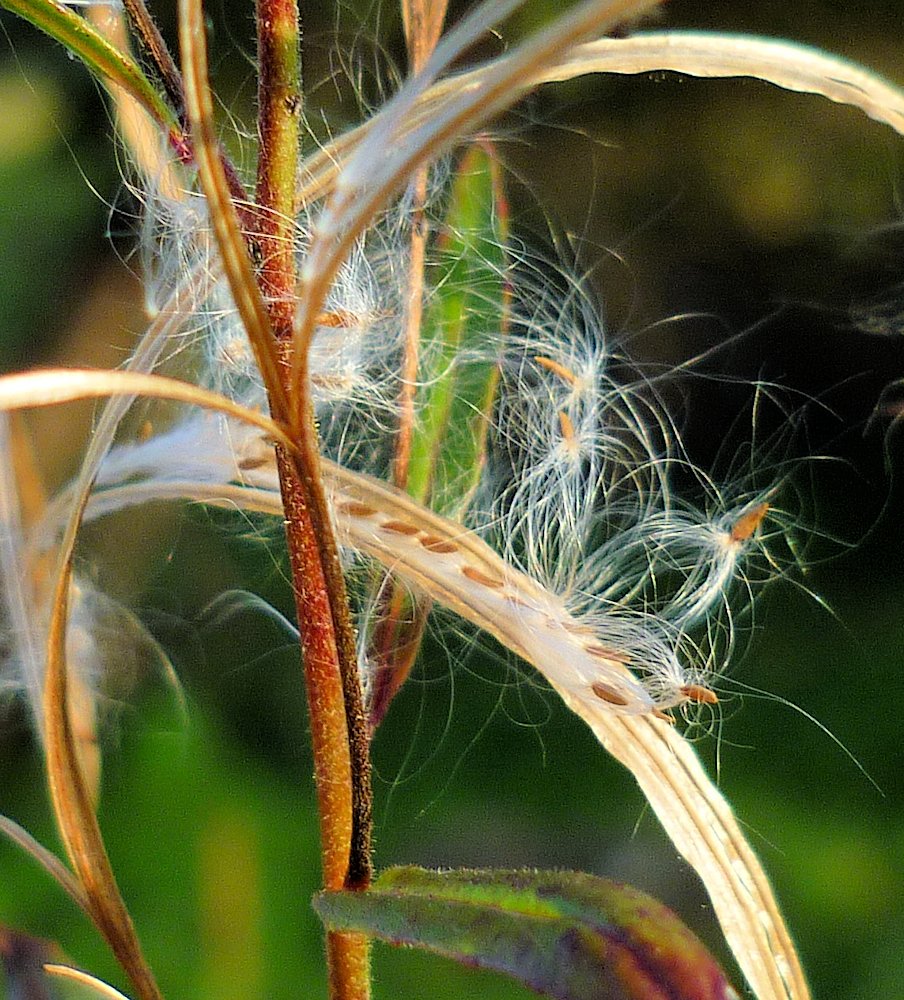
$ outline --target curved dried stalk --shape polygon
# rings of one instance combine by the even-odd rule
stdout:
[[[696,870],[708,891],[728,943],[759,1000],[803,1000],[810,995],[801,966],[766,876],[727,803],[704,770],[692,747],[672,726],[650,714],[630,714],[629,709],[589,696],[579,657],[583,647],[580,632],[556,631],[556,648],[527,648],[526,641],[537,619],[526,619],[527,608],[507,600],[495,581],[515,582],[515,574],[495,552],[460,526],[440,518],[382,484],[334,465],[326,468],[339,527],[353,545],[378,559],[384,566],[493,635],[540,670],[571,709],[588,724],[604,747],[632,773],[676,848]],[[629,697],[625,668],[613,650],[608,657],[595,651],[590,660],[619,694]],[[379,525],[387,520],[414,527],[418,532],[381,539]],[[516,595],[526,602],[542,589],[525,577],[526,592]],[[461,572],[460,556],[476,573]],[[442,551],[444,545],[455,546],[456,553]]]
[[[259,370],[270,395],[271,410],[278,420],[287,420],[291,411],[280,374],[279,360],[267,310],[256,281],[217,146],[214,130],[212,101],[207,78],[205,30],[200,3],[180,1],[180,35],[187,110],[195,145],[195,155],[224,270],[234,302],[251,345]]]
[[[550,678],[550,682],[568,706],[588,724],[604,748],[630,770],[676,849],[697,872],[708,892],[725,938],[752,990],[760,1000],[803,1000],[811,995],[793,943],[764,870],[743,833],[730,806],[705,771],[692,746],[670,726],[651,716],[614,716],[575,695]]]
[[[524,82],[526,89],[597,73],[624,75],[668,71],[704,78],[750,77],[795,92],[812,94],[858,109],[904,136],[904,91],[900,86],[847,59],[810,46],[759,36],[713,32],[659,32],[638,34],[620,39],[606,38],[578,44],[551,65]],[[330,194],[344,163],[381,119],[380,115],[335,140],[303,161],[295,207],[300,209]],[[406,138],[469,88],[478,87],[493,67],[511,58],[507,54],[474,70],[452,75],[435,83],[419,97],[398,138]]]
[[[56,820],[67,853],[86,895],[91,916],[133,984],[140,1000],[162,1000],[162,996],[144,956],[130,916],[118,888],[94,811],[92,794],[80,767],[78,743],[73,733],[69,709],[69,681],[65,655],[69,600],[76,535],[87,496],[73,509],[73,516],[63,537],[48,633],[43,717],[48,780]]]
[[[577,76],[598,73],[631,74],[668,71],[704,78],[751,77],[790,91],[821,96],[837,103],[857,108],[876,121],[887,125],[904,136],[904,92],[892,82],[849,60],[813,47],[780,39],[734,34],[677,31],[639,34],[623,39],[603,39],[575,47],[568,59],[535,78],[534,84],[568,80]]]
[[[598,696],[586,679],[590,670],[600,672],[619,694],[631,697],[633,678],[615,650],[587,652],[588,637],[576,619],[570,629],[556,598],[512,567],[464,527],[434,514],[386,484],[327,462],[323,463],[341,537],[353,548],[367,552],[386,568],[493,635],[540,670],[571,709],[588,724],[604,747],[631,771],[674,844],[701,877],[737,962],[760,1000],[807,1000],[809,993],[800,963],[766,876],[728,804],[704,770],[691,745],[670,724],[658,718]],[[281,515],[280,497],[274,487],[161,480],[116,487],[95,494],[85,514],[90,518],[152,499],[186,497],[212,504]],[[246,458],[259,484],[274,474],[261,464],[261,450],[253,447]],[[530,638],[531,629],[546,629],[546,637]],[[551,613],[558,615],[558,625],[551,624]]]
[[[88,899],[82,887],[69,870],[56,855],[42,845],[16,822],[5,816],[0,815],[0,832],[34,859],[87,915],[91,916]]]
[[[258,411],[243,406],[222,395],[171,377],[126,370],[118,371],[87,369],[41,369],[0,378],[0,410],[10,410],[51,405],[98,397],[121,396],[130,399],[141,396],[191,404],[222,413],[255,427],[291,451],[293,442],[278,423]]]
[[[85,972],[69,966],[54,964],[45,964],[44,969],[48,975],[74,982],[86,987],[103,1000],[129,1000],[126,996],[108,984]]]

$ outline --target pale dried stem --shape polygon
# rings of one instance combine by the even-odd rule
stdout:
[[[115,106],[117,123],[132,160],[136,164],[146,180],[157,186],[164,197],[177,201],[184,199],[184,192],[168,157],[164,156],[159,127],[129,92],[111,81],[108,85]],[[129,40],[124,19],[120,10],[110,5],[98,4],[88,8],[86,14],[100,33],[121,52],[129,52]]]
[[[401,5],[404,31],[409,58],[409,66],[412,72],[416,73],[420,71],[436,47],[441,35],[447,9],[447,0],[402,0]]]
[[[760,1000],[805,1000],[810,997],[800,964],[766,876],[730,808],[701,765],[692,747],[672,726],[644,711],[641,701],[632,709],[609,704],[592,695],[589,677],[601,676],[627,698],[633,693],[631,673],[616,649],[596,652],[586,626],[568,616],[558,599],[506,562],[470,531],[429,511],[386,484],[329,463],[323,463],[340,533],[355,550],[367,552],[385,567],[495,637],[540,669],[567,703],[591,727],[605,748],[631,771],[673,842],[701,877],[740,966]],[[229,507],[279,514],[281,507],[275,490],[223,484],[150,483],[97,494],[97,513],[153,498],[186,496]],[[548,629],[546,641],[535,633]],[[586,667],[580,667],[582,654],[588,657]]]
[[[868,70],[837,55],[787,41],[740,34],[681,32],[639,33],[623,39],[602,39],[577,45],[553,64],[523,82],[529,88],[596,73],[631,74],[667,71],[708,78],[750,77],[796,92],[812,94],[856,108],[904,136],[904,92],[901,87]],[[304,180],[295,198],[298,209],[330,194],[344,162],[380,121],[379,116],[334,140],[305,161],[300,176]],[[399,135],[400,142],[468,90],[480,86],[485,76],[511,56],[505,55],[473,71],[455,74],[434,84],[418,98]]]
[[[16,822],[5,816],[0,816],[0,830],[5,836],[33,858],[59,885],[84,913],[91,917],[89,901],[81,885],[66,866],[50,851],[37,841]]]
[[[102,1000],[129,1000],[126,996],[108,984],[81,970],[68,966],[56,964],[46,964],[43,969],[48,975],[77,983]]]
[[[399,400],[399,419],[396,434],[396,445],[393,469],[393,482],[403,490],[407,484],[415,415],[415,401],[420,353],[421,326],[422,322],[425,254],[428,235],[424,208],[427,188],[427,169],[423,168],[417,172],[413,182],[413,204],[407,287],[406,292],[404,345]]]

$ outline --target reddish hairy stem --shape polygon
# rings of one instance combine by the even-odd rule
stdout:
[[[349,932],[331,931],[327,934],[328,987],[330,997],[345,1000],[370,1000],[370,950],[369,939],[363,935]]]
[[[370,839],[371,817],[369,749],[343,574],[321,481],[317,434],[306,383],[301,386],[294,413],[298,415],[291,429],[299,450],[291,455],[278,447],[277,458],[305,675],[319,812],[324,885],[328,888],[366,888],[370,881]],[[259,146],[256,238],[260,253],[258,279],[276,341],[282,345],[287,393],[292,361],[288,356],[294,324],[296,284],[294,202],[299,146],[299,119],[301,103],[298,13],[295,0],[257,0],[259,74]],[[359,935],[328,932],[327,943],[330,995],[337,1000],[366,1000],[370,993],[369,942]]]
[[[309,504],[293,461],[281,447],[277,453],[290,561],[304,663],[321,831],[321,850],[324,887],[342,889],[345,882],[351,843],[352,807],[349,780],[351,766],[343,688],[337,661],[336,640],[326,579],[321,566]]]
[[[323,778],[331,783],[346,782],[351,801],[350,842],[344,878],[344,889],[366,889],[371,879],[371,813],[369,738],[358,673],[355,642],[350,620],[344,578],[322,481],[316,434],[308,400],[303,400],[308,416],[306,433],[293,435],[299,448],[292,456],[286,456],[280,468],[281,490],[285,506],[287,539],[293,564],[293,580],[300,627],[311,615],[320,616],[305,626],[321,629],[332,645],[320,644],[314,647],[319,656],[331,647],[333,671],[340,687],[332,685],[326,695],[341,689],[344,727],[342,735],[351,770],[330,773],[329,762],[341,759],[338,752],[327,753]],[[307,604],[315,596],[318,585],[323,590],[325,603]],[[309,656],[306,633],[302,630],[302,647],[306,661]],[[323,730],[340,736],[338,728]],[[345,838],[346,834],[338,829],[334,835]]]
[[[258,223],[260,256],[259,281],[278,339],[284,339],[284,331],[291,333],[295,307],[294,292],[296,282],[295,251],[294,198],[299,150],[299,119],[302,101],[300,75],[298,11],[294,0],[258,0],[257,11],[259,69],[258,96],[259,154],[257,176],[257,203],[260,213]]]

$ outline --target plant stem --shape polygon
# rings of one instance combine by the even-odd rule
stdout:
[[[124,0],[124,4],[130,23],[144,48],[151,58],[163,83],[168,98],[175,111],[181,116],[184,110],[185,96],[180,73],[155,21],[146,6],[143,0]]]
[[[409,274],[406,307],[406,326],[401,389],[399,402],[400,414],[393,468],[394,483],[401,489],[406,489],[414,416],[414,401],[418,368],[423,299],[425,253],[428,234],[425,210],[427,192],[428,168],[424,165],[416,173],[412,182],[413,206],[410,246]],[[439,40],[446,9],[446,0],[402,0],[402,11],[410,73],[415,74],[421,70]]]
[[[215,137],[201,0],[179,0],[180,42],[186,101],[199,172],[223,266],[235,302],[266,385],[273,419],[283,426],[295,447],[280,453],[283,498],[290,515],[286,519],[308,688],[316,693],[310,700],[318,800],[324,803],[322,822],[324,871],[327,883],[349,888],[367,887],[370,877],[370,819],[369,752],[357,673],[354,641],[348,613],[342,572],[321,480],[320,457],[307,382],[300,382],[297,399],[289,399],[291,329],[275,329],[248,252],[285,243],[293,234],[292,215],[271,210],[255,211],[253,234],[243,234]],[[329,939],[327,949],[334,1000],[367,1000],[369,990],[367,945],[354,936]],[[264,156],[264,173],[297,154],[297,127],[278,130],[279,144]],[[291,273],[273,276],[274,287],[288,289],[294,276],[294,253],[281,258]],[[273,29],[266,0],[260,0],[259,17],[266,33]],[[262,115],[261,143],[272,144],[269,116]],[[285,58],[281,66],[267,67],[266,79],[285,79]],[[267,38],[261,48],[267,54],[287,51]],[[264,190],[276,190],[281,205],[284,192],[267,184]],[[283,115],[299,111],[284,106]]]
[[[344,887],[349,858],[352,823],[352,799],[350,789],[351,766],[343,689],[337,661],[336,641],[326,580],[322,569],[307,497],[292,460],[282,448],[277,448],[277,458],[301,644],[303,652],[321,830],[321,852],[324,886]]]
[[[309,397],[293,410],[299,416],[292,435],[300,447],[295,455],[276,449],[306,682],[319,811],[324,885],[328,888],[366,888],[370,880],[370,798],[369,749],[357,670],[357,659],[338,551],[321,482],[316,432]],[[298,11],[295,0],[257,0],[259,79],[259,155],[257,179],[258,236],[260,255],[259,283],[268,309],[273,333],[284,354],[286,388],[290,379],[296,284],[294,198],[299,150],[299,121],[301,102]],[[330,996],[337,1000],[365,1000],[369,995],[369,941],[360,935],[329,932],[327,938]]]
[[[392,470],[395,486],[407,490],[414,427],[423,307],[425,261],[429,227],[425,209],[427,196],[428,167],[422,166],[411,181],[412,213],[405,313],[405,327],[401,385],[398,402],[399,416]],[[376,666],[369,712],[369,726],[373,732],[383,719],[391,701],[408,676],[419,649],[431,602],[416,596],[412,597],[389,576],[377,589],[386,593],[368,650]],[[403,0],[401,5],[410,72],[414,74],[420,71],[438,43],[446,11],[446,0]]]
[[[285,329],[291,331],[294,315],[294,293],[296,281],[295,253],[294,194],[299,156],[299,121],[301,100],[298,11],[294,0],[257,0],[258,54],[259,67],[258,104],[259,151],[256,199],[259,215],[260,260],[259,280],[277,339],[283,341]]]

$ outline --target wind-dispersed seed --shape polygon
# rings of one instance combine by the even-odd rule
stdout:
[[[420,529],[412,524],[398,520],[391,520],[383,522],[380,526],[381,530],[410,537],[419,533]]]
[[[576,440],[574,425],[568,414],[563,410],[558,413],[560,427],[562,435],[565,440],[569,445],[573,445]]]
[[[504,585],[503,581],[497,578],[492,577],[471,566],[466,565],[461,567],[461,571],[463,575],[472,581],[492,589],[501,589]]]
[[[550,358],[543,356],[535,356],[534,361],[543,368],[557,375],[570,385],[574,385],[577,381],[577,377],[575,373],[560,363]]]
[[[348,328],[360,325],[361,320],[353,314],[345,310],[340,309],[336,310],[325,311],[318,314],[315,320],[315,325],[322,327],[333,328]]]
[[[418,540],[420,544],[429,551],[437,553],[450,553],[457,552],[459,548],[458,545],[439,536],[431,535],[423,535]]]
[[[353,517],[360,517],[365,518],[373,516],[376,512],[374,508],[363,503],[355,501],[347,501],[340,504],[338,508],[340,512]]]
[[[598,681],[594,681],[590,687],[596,697],[609,704],[622,707],[630,705],[630,701],[620,693]]]
[[[689,700],[699,704],[717,704],[719,700],[716,694],[710,689],[702,685],[694,684],[680,686],[679,690],[682,695]]]
[[[730,531],[731,541],[738,543],[749,540],[764,519],[769,509],[769,502],[761,502],[744,513],[735,521]]]

